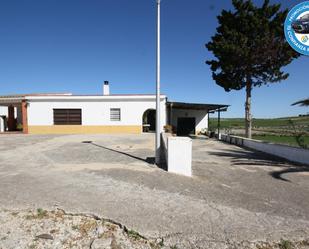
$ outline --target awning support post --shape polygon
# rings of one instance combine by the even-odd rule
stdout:
[[[218,111],[218,139],[220,139],[220,108]]]
[[[22,118],[23,132],[24,134],[28,134],[28,123],[27,108],[27,103],[24,99],[21,104],[22,114]]]
[[[209,132],[210,122],[210,114],[208,109],[207,114],[208,121],[207,126],[207,132]]]

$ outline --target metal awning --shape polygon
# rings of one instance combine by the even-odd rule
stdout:
[[[179,109],[198,110],[206,110],[209,112],[214,112],[218,111],[222,112],[223,111],[227,111],[227,109],[229,106],[230,105],[216,104],[208,104],[194,103],[176,102],[168,102],[166,103],[167,107],[170,107],[174,109]]]
[[[20,98],[0,98],[0,106],[4,106],[17,105],[22,103],[22,99]]]

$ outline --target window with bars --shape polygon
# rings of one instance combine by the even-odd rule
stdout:
[[[81,109],[53,109],[54,125],[81,125],[82,123],[82,113]]]
[[[110,120],[113,121],[121,121],[121,109],[119,108],[111,108],[110,111]]]

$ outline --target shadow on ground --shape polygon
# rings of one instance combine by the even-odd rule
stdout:
[[[149,157],[143,158],[130,154],[129,153],[118,150],[113,149],[102,145],[97,144],[92,141],[84,141],[81,143],[89,144],[103,149],[108,150],[112,152],[127,156],[128,157],[132,158],[136,160],[144,162],[151,165],[155,165],[155,158],[156,157]],[[167,169],[167,167],[165,163],[163,163],[159,165],[156,165],[157,166],[162,169],[166,171]]]
[[[273,171],[269,173],[274,179],[290,182],[290,181],[282,176],[286,174],[293,173],[309,172],[309,166],[305,166],[297,163],[292,163],[278,157],[270,155],[265,153],[247,149],[243,151],[230,149],[223,152],[209,152],[210,155],[221,157],[227,157],[232,159],[231,161],[233,166],[260,166],[279,167],[283,169],[278,171]]]

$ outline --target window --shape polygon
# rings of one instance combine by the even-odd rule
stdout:
[[[53,109],[54,121],[54,125],[81,125],[82,123],[82,116],[81,109]]]
[[[121,112],[120,108],[111,108],[110,111],[110,120],[113,121],[121,121]]]

